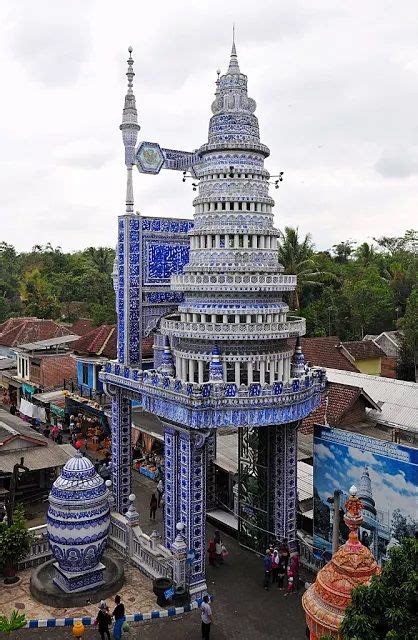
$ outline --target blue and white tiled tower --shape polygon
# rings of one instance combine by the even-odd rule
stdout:
[[[130,335],[135,352],[136,336],[132,329],[140,325],[135,295],[135,231],[131,226],[135,218],[130,214],[119,219],[119,363],[109,363],[103,376],[108,388],[121,398],[138,398],[145,409],[159,416],[165,427],[166,508],[165,513],[165,539],[169,548],[175,539],[177,522],[182,522],[188,547],[194,551],[190,582],[192,595],[205,590],[205,526],[208,458],[214,456],[216,428],[239,428],[242,520],[246,537],[257,536],[257,530],[268,530],[293,544],[296,537],[296,496],[297,425],[318,405],[325,382],[323,372],[305,367],[300,349],[294,358],[287,339],[305,334],[305,321],[300,318],[287,318],[288,308],[282,293],[296,289],[296,276],[285,275],[278,261],[277,241],[278,232],[273,225],[273,200],[269,195],[269,174],[263,164],[270,151],[260,140],[258,121],[255,115],[256,103],[247,93],[247,78],[240,70],[234,43],[227,72],[218,77],[207,142],[198,151],[188,155],[190,169],[198,181],[198,194],[194,201],[194,226],[190,233],[190,259],[182,274],[171,277],[171,289],[184,295],[177,312],[163,319],[159,327],[171,351],[158,370],[142,372],[138,359],[131,357]],[[123,455],[114,452],[114,485],[118,508],[123,510],[125,497]],[[114,415],[112,443],[117,446],[126,436],[119,406]],[[148,144],[148,158],[156,160],[167,151],[152,143],[140,143],[136,158]],[[258,496],[249,489],[258,485]]]

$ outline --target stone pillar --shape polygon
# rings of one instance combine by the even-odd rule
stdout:
[[[239,387],[241,383],[240,380],[240,371],[241,363],[238,361],[236,361],[235,364],[235,382],[238,387]]]
[[[278,361],[278,375],[277,377],[278,381],[283,381],[284,379],[284,362],[283,358],[280,358]]]
[[[111,436],[112,464],[112,479],[113,491],[115,502],[115,510],[124,515],[129,508],[129,496],[131,492],[131,454],[132,450],[131,433],[131,401],[123,395],[123,391],[117,387],[111,394],[112,402]]]
[[[178,470],[177,456],[178,440],[178,432],[173,428],[165,425],[164,438],[165,477],[164,492],[165,490],[165,507],[164,511],[165,521],[165,545],[170,549],[176,537],[177,511]]]
[[[185,526],[185,539],[189,552],[194,551],[194,558],[191,563],[189,582],[190,597],[194,599],[206,592],[205,571],[206,541],[206,452],[207,446],[206,441],[207,433],[195,433],[183,431],[179,433],[179,481],[180,489],[178,495],[179,519]]]
[[[274,488],[273,509],[273,524],[275,536],[280,540],[287,538],[290,549],[296,551],[297,529],[297,520],[296,516],[297,508],[297,434],[298,422],[269,427],[272,439],[271,453],[273,457],[270,466],[270,473],[271,483]]]
[[[203,383],[204,377],[204,364],[203,360],[199,360],[198,363],[198,383],[201,384]]]
[[[207,488],[206,492],[207,506],[207,510],[211,509],[216,507],[216,487],[215,466],[214,462],[216,457],[216,430],[213,430],[207,438]]]

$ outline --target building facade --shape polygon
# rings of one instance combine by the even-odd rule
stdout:
[[[212,462],[216,453],[216,429],[223,427],[240,429],[240,521],[249,546],[255,547],[260,535],[288,539],[292,547],[296,540],[296,473],[297,431],[300,421],[318,405],[326,381],[323,371],[306,367],[300,346],[289,347],[287,339],[305,333],[305,319],[289,317],[283,294],[296,288],[296,276],[284,274],[277,256],[278,231],[273,227],[273,200],[269,194],[270,175],[263,163],[270,151],[260,140],[255,101],[247,94],[247,78],[240,70],[234,43],[227,72],[218,76],[207,142],[194,153],[177,151],[177,169],[188,169],[197,180],[193,229],[189,230],[190,246],[189,262],[181,274],[171,276],[171,290],[183,296],[176,312],[163,319],[159,326],[165,343],[161,366],[151,371],[141,370],[140,337],[141,326],[138,281],[140,267],[138,242],[140,218],[133,211],[132,168],[136,164],[141,172],[156,173],[165,165],[173,169],[173,153],[154,143],[141,143],[135,153],[138,128],[133,88],[133,60],[128,60],[128,91],[121,125],[127,170],[126,214],[119,217],[117,263],[118,361],[108,363],[101,375],[112,401],[112,436],[113,484],[117,508],[124,513],[129,504],[131,462],[130,457],[131,401],[139,399],[144,409],[158,416],[165,427],[165,544],[170,548],[176,536],[176,523],[184,524],[185,539],[192,558],[190,588],[192,596],[205,591],[205,530],[206,504],[213,499]]]

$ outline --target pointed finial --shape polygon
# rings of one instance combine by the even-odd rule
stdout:
[[[233,37],[231,53],[229,66],[228,71],[228,73],[240,73],[237,56],[235,42],[235,24],[233,24]]]

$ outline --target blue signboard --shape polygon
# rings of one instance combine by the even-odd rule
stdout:
[[[174,595],[175,592],[173,587],[169,587],[171,588],[165,590],[164,592],[164,596],[166,600],[171,600]]]

